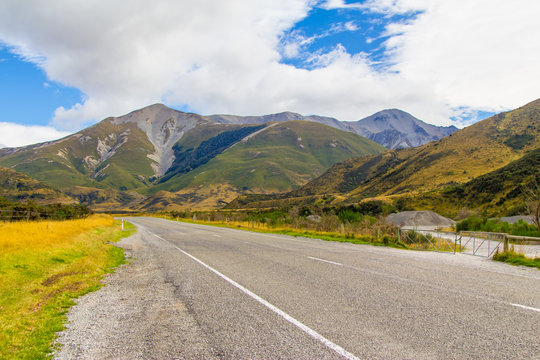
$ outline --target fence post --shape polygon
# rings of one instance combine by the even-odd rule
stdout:
[[[507,252],[508,250],[508,244],[509,240],[507,235],[509,235],[505,233],[504,235],[503,233],[503,252]]]

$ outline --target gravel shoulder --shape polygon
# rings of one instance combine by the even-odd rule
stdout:
[[[54,359],[167,359],[176,358],[205,359],[218,359],[212,352],[212,347],[206,342],[195,321],[184,304],[174,294],[175,288],[166,278],[153,251],[149,251],[148,244],[141,240],[141,234],[138,233],[116,244],[125,249],[127,258],[131,258],[130,263],[122,266],[113,274],[107,277],[103,288],[78,299],[77,304],[69,311],[67,329],[59,334],[56,344],[62,344],[61,349],[54,354]]]

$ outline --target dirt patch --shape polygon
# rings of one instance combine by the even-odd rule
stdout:
[[[48,287],[53,285],[58,282],[61,278],[68,276],[74,275],[77,273],[75,272],[62,272],[64,273],[59,273],[51,276],[45,280],[41,283],[42,285]]]

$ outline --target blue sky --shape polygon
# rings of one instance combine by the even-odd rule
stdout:
[[[10,52],[5,47],[0,50],[0,107],[2,111],[0,117],[0,122],[13,122],[26,125],[47,125],[51,120],[55,110],[58,106],[70,107],[82,100],[83,95],[80,90],[64,86],[59,83],[48,80],[45,73],[35,64],[25,61],[21,57]]]
[[[309,13],[307,17],[300,21],[292,28],[283,35],[283,41],[295,36],[302,36],[310,41],[303,48],[305,55],[315,53],[328,52],[335,48],[337,44],[341,44],[351,55],[363,53],[376,65],[384,66],[384,41],[389,38],[385,33],[385,26],[391,22],[407,22],[419,14],[414,11],[406,14],[396,14],[392,15],[370,12],[360,9],[326,9],[319,7],[315,7]],[[296,67],[310,69],[314,66],[306,55],[290,59],[285,56],[282,60],[283,63],[290,64]]]
[[[512,4],[482,0],[471,2],[467,0],[376,0],[354,1],[332,0],[232,0],[225,2],[202,0],[198,2],[164,0],[157,5],[141,0],[109,2],[98,0],[81,5],[52,0],[45,4],[6,0],[0,7],[0,145],[14,146],[56,138],[90,125],[108,116],[118,116],[156,102],[161,102],[176,109],[204,114],[223,113],[258,115],[287,111],[336,117],[341,120],[354,121],[386,108],[400,108],[429,123],[463,126],[498,112],[515,108],[539,97],[540,89],[537,80],[540,76],[536,60],[540,55],[540,34],[536,23],[540,13],[538,2],[531,0],[518,0]]]

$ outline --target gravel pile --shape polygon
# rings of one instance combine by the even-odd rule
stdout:
[[[406,211],[398,213],[391,214],[386,218],[386,222],[400,227],[411,228],[416,228],[424,230],[432,230],[438,228],[450,227],[455,225],[455,221],[451,219],[442,216],[432,211]]]

